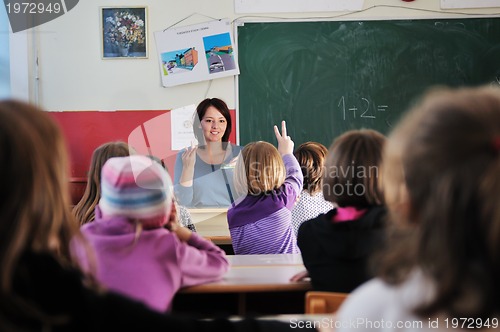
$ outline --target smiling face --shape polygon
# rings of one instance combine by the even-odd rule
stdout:
[[[214,107],[210,106],[206,111],[201,121],[201,128],[204,136],[207,143],[212,142],[220,142],[226,130],[227,126],[227,122],[225,117]]]
[[[229,142],[229,137],[231,133],[232,122],[230,112],[227,105],[223,100],[216,98],[206,98],[198,104],[194,117],[193,126],[193,131],[198,142],[199,142],[201,149],[208,142],[213,141],[213,135],[211,132],[211,126],[210,122],[215,121],[223,121],[222,117],[225,119],[224,128],[220,127],[223,125],[219,122],[219,128],[216,127],[214,131],[220,131],[222,135],[221,139],[216,138],[216,141],[221,142]],[[210,123],[203,123],[204,119],[209,119]],[[209,128],[205,132],[205,126]],[[225,145],[223,143],[223,149],[225,149]],[[211,112],[207,113],[210,108]]]

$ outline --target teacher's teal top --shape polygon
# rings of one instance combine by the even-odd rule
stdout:
[[[233,158],[237,157],[242,149],[242,147],[231,144],[227,148],[226,152],[226,157],[223,163],[214,165],[206,163],[197,155],[194,169],[193,184],[191,187],[186,187],[179,184],[183,164],[182,159],[183,150],[179,151],[176,157],[174,176],[174,191],[179,204],[191,207],[229,207],[231,203],[231,197],[235,198],[235,192],[233,182],[234,168],[220,167],[230,162]]]

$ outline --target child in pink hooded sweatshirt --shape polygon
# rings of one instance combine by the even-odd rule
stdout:
[[[94,249],[97,258],[96,279],[111,290],[121,293],[144,303],[153,309],[162,312],[169,311],[173,297],[180,288],[210,282],[221,278],[228,268],[228,262],[223,251],[209,241],[179,225],[173,203],[171,180],[167,172],[156,162],[145,156],[134,155],[127,157],[110,158],[103,167],[101,177],[101,185],[102,195],[95,212],[95,222],[84,225],[81,230]],[[81,248],[76,247],[78,252],[83,252]]]

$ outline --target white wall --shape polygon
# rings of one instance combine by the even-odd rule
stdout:
[[[0,99],[4,98],[9,97],[11,93],[10,72],[10,53],[8,24],[9,26],[7,15],[4,10],[0,9]]]
[[[10,31],[9,21],[5,7],[0,6],[0,99],[5,98],[13,98],[28,101],[30,100],[30,76],[28,68],[30,66],[28,46],[31,39],[29,38],[30,32],[25,31],[14,34]]]
[[[170,109],[190,104],[196,104],[206,97],[219,97],[225,100],[231,108],[236,108],[235,91],[235,79],[231,77],[167,88],[161,86],[158,60],[153,32],[164,29],[194,13],[199,13],[178,24],[179,27],[209,21],[204,15],[216,18],[226,18],[244,20],[259,20],[259,18],[240,15],[234,12],[234,0],[183,0],[179,1],[167,0],[125,0],[115,1],[81,0],[75,8],[60,18],[36,28],[39,59],[39,104],[46,109],[62,111],[77,110],[143,110]],[[100,18],[100,6],[148,6],[148,35],[149,59],[130,59],[102,60],[101,55]],[[371,18],[453,17],[464,16],[449,13],[460,12],[472,14],[492,14],[500,12],[500,8],[456,10],[440,11],[440,0],[418,0],[411,2],[405,2],[398,0],[365,0],[364,11],[348,15],[338,19]],[[262,20],[266,17],[282,17],[302,19],[312,17],[333,17],[342,13],[330,12],[326,13],[280,14],[257,15]]]

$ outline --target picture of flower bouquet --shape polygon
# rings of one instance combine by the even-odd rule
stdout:
[[[146,20],[147,16],[146,7],[102,7],[101,12],[103,51],[102,58],[147,58],[147,29]]]

